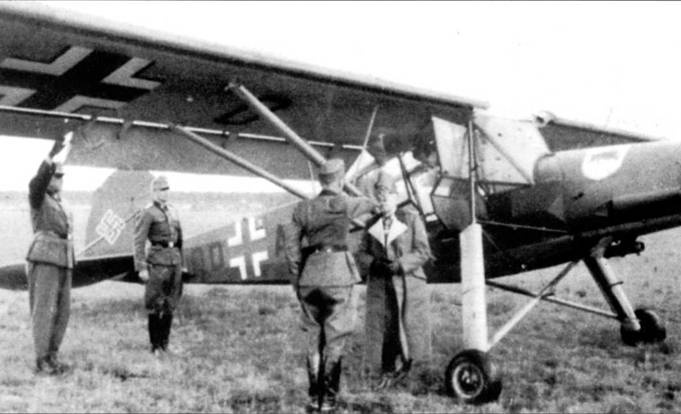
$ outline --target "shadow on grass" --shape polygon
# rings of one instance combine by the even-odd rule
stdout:
[[[251,392],[241,390],[243,391],[235,391],[229,400],[229,405],[232,409],[234,413],[275,413],[282,412],[282,402],[280,396],[276,395],[272,392]]]

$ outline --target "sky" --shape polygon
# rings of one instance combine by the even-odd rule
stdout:
[[[668,138],[681,137],[677,111],[681,88],[681,27],[678,23],[681,7],[678,2],[290,2],[49,2],[50,6],[63,8],[164,33],[348,72],[489,102],[494,111],[523,115],[547,109],[561,117]],[[24,189],[39,160],[50,148],[38,149],[40,143],[27,143],[27,149],[14,141],[3,139],[0,143],[0,189]],[[93,170],[87,174],[69,174],[65,184],[67,189],[93,189],[109,172]],[[179,184],[194,188],[220,177],[200,178],[191,176],[175,180]],[[241,179],[244,188],[261,188]]]

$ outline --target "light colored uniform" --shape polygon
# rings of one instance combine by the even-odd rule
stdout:
[[[29,301],[35,350],[38,360],[48,358],[55,359],[64,336],[70,315],[70,293],[73,267],[75,262],[72,239],[72,216],[64,208],[58,194],[49,194],[47,190],[56,166],[53,162],[43,161],[36,175],[29,183],[29,199],[32,227],[35,234],[27,255],[27,268]]]

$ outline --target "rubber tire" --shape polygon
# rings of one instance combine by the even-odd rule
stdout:
[[[640,343],[658,343],[664,341],[666,338],[666,329],[660,317],[653,311],[649,309],[642,308],[635,310],[635,314],[639,322],[641,329],[637,331],[627,327],[624,325],[621,326],[621,334],[622,340],[626,345],[635,346]]]
[[[467,404],[479,404],[497,400],[502,390],[502,382],[496,368],[491,362],[486,353],[478,350],[468,349],[457,354],[450,362],[445,372],[445,388],[448,395],[457,398],[458,400]]]

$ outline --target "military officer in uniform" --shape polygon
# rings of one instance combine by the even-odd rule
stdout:
[[[353,331],[356,318],[356,304],[352,286],[361,281],[353,256],[348,250],[348,236],[351,220],[374,210],[377,206],[370,198],[352,197],[343,194],[344,162],[338,159],[331,159],[322,165],[319,172],[319,178],[322,188],[321,193],[313,199],[302,201],[295,207],[292,217],[292,222],[286,233],[286,255],[293,284],[302,307],[302,329],[306,336],[306,357],[309,385],[309,397],[308,410],[324,412],[334,410],[340,385],[341,361],[345,341]],[[307,242],[304,248],[303,240]]]
[[[58,360],[58,351],[66,330],[70,312],[70,294],[74,256],[72,238],[72,216],[64,208],[60,195],[62,189],[64,172],[62,165],[69,151],[71,134],[67,134],[64,140],[56,141],[48,156],[41,164],[36,175],[29,182],[29,199],[31,219],[34,236],[27,255],[27,271],[29,298],[34,345],[37,358],[36,363],[37,372],[53,375],[65,372],[69,367]]]
[[[425,362],[430,354],[429,291],[422,267],[431,256],[427,234],[421,217],[413,206],[409,205],[396,209],[397,194],[394,182],[389,175],[381,171],[375,183],[375,194],[381,205],[382,217],[369,227],[360,246],[358,257],[361,265],[370,269],[367,284],[366,331],[365,359],[375,371],[380,366],[381,378],[377,388],[389,387],[405,377],[412,367],[413,362]]]
[[[151,352],[157,355],[162,351],[167,351],[174,311],[179,301],[182,289],[182,265],[183,261],[182,248],[182,231],[176,210],[168,204],[169,185],[166,176],[159,176],[152,181],[152,193],[153,203],[143,210],[137,222],[133,241],[135,268],[141,280],[145,282],[145,307],[148,312],[148,329],[151,346]]]

